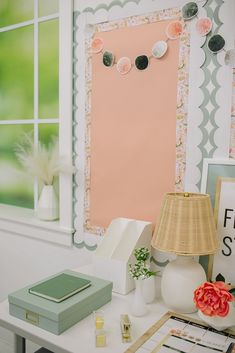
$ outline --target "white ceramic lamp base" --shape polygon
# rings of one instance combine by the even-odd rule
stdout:
[[[206,275],[204,270],[200,264],[193,259],[193,257],[187,256],[177,256],[176,260],[171,261],[165,268],[162,277],[161,285],[161,289],[162,297],[166,305],[172,310],[182,313],[191,313],[197,310],[193,301],[194,291],[201,284],[206,281]]]

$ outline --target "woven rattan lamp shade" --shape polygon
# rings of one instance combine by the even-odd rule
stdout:
[[[156,226],[152,241],[152,246],[160,251],[171,252],[181,255],[189,255],[187,256],[213,254],[219,249],[219,243],[214,220],[212,208],[209,195],[205,194],[191,193],[167,193],[164,198],[158,225]]]

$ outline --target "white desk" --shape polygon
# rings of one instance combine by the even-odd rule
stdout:
[[[148,304],[148,314],[140,318],[133,317],[130,312],[130,306],[134,292],[132,292],[125,296],[113,293],[112,301],[102,307],[105,317],[105,326],[107,342],[107,346],[103,348],[95,348],[94,321],[92,314],[58,336],[14,317],[9,314],[8,299],[0,304],[0,326],[12,331],[15,335],[15,346],[14,353],[25,353],[25,338],[56,353],[91,353],[95,352],[100,353],[122,353],[139,337],[161,317],[168,310],[159,299],[152,304]],[[132,323],[132,343],[122,343],[120,325],[120,314],[128,314]],[[75,270],[85,273],[91,273],[91,269],[89,266]]]
[[[105,314],[105,326],[107,334],[107,346],[103,348],[95,348],[94,324],[93,315],[89,316],[58,336],[21,320],[9,315],[8,308],[8,301],[6,300],[0,304],[0,326],[1,326],[15,333],[15,353],[24,353],[24,338],[29,340],[56,353],[91,353],[95,352],[100,353],[123,353],[131,343],[122,343],[121,339],[120,322],[120,314],[128,313],[132,324],[132,343],[140,336],[164,314],[168,309],[162,303],[156,302],[148,305],[149,312],[146,316],[139,318],[131,316],[130,311],[130,305],[133,292],[126,296],[117,295],[113,293],[113,298],[111,302],[102,307]]]

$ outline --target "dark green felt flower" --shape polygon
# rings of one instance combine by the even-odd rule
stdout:
[[[106,51],[105,51],[103,55],[103,64],[108,67],[109,67],[113,66],[114,62],[114,57],[113,53]]]
[[[147,68],[148,66],[149,61],[147,56],[145,55],[140,55],[142,56],[138,56],[135,61],[135,65],[138,70],[143,70]]]
[[[209,39],[208,43],[208,47],[211,52],[216,53],[223,49],[225,45],[225,41],[223,37],[221,35],[217,34],[215,34]]]
[[[190,2],[186,4],[185,4],[182,9],[182,15],[185,20],[188,20],[196,16],[198,12],[198,6],[196,2]]]

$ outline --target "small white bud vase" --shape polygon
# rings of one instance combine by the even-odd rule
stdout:
[[[216,316],[210,316],[204,315],[199,309],[198,311],[198,315],[200,318],[202,320],[210,326],[215,329],[219,331],[221,331],[233,326],[235,326],[235,308],[232,303],[231,301],[229,304],[229,310],[228,314],[224,317]]]
[[[59,218],[59,212],[58,199],[55,192],[53,185],[44,185],[42,189],[40,197],[38,201],[37,211],[37,215],[39,219],[47,221],[51,221],[55,220]]]
[[[135,288],[133,300],[131,304],[131,312],[133,316],[139,317],[143,316],[147,313],[147,309],[145,301],[143,294],[143,289],[144,281],[146,280],[140,279],[135,279]]]
[[[151,276],[145,279],[144,278],[143,290],[143,294],[145,301],[146,304],[151,303],[155,300],[156,294],[156,278],[155,276]]]

